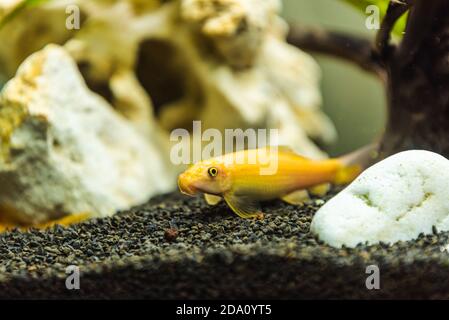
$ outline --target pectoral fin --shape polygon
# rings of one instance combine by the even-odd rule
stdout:
[[[263,213],[261,212],[260,207],[258,202],[248,197],[242,196],[237,196],[233,194],[228,194],[223,197],[228,205],[233,211],[235,213],[242,218],[246,219],[251,218],[259,218],[263,217]]]
[[[307,190],[299,190],[285,196],[281,198],[282,200],[289,204],[296,205],[300,205],[309,200],[310,200],[309,193],[308,194]]]
[[[314,194],[312,195],[322,196],[326,195],[330,188],[330,184],[329,183],[325,183],[323,184],[322,184],[315,186],[311,188],[309,188],[310,193]]]
[[[223,199],[219,196],[208,194],[204,194],[204,197],[206,201],[209,205],[215,205],[219,203],[219,202]]]

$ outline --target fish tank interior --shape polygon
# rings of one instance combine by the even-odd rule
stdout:
[[[449,111],[449,4],[443,0],[334,0],[0,0],[0,299],[73,299],[236,300],[361,299],[449,299],[449,281],[446,276],[449,263]],[[188,315],[195,310],[185,307],[180,312]]]

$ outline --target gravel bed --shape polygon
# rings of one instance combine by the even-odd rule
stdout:
[[[174,193],[154,198],[146,204],[108,218],[90,220],[67,228],[57,226],[47,230],[10,231],[0,235],[0,298],[147,298],[160,299],[183,298],[191,299],[240,298],[275,298],[302,299],[325,298],[449,298],[449,253],[444,249],[449,243],[449,232],[422,237],[415,241],[398,243],[392,246],[382,244],[372,246],[360,245],[356,248],[334,249],[320,242],[308,231],[314,212],[332,196],[314,200],[308,205],[297,207],[275,201],[264,205],[265,218],[261,220],[243,220],[231,213],[224,203],[211,208],[201,197],[190,198]],[[373,264],[380,268],[380,290],[368,290],[365,285],[366,267]],[[79,290],[66,290],[66,267],[70,265],[78,266],[81,273]]]

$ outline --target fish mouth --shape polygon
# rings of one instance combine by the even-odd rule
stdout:
[[[184,176],[186,175],[181,174],[178,179],[178,185],[179,189],[183,194],[191,196],[195,196],[198,191],[192,184],[188,183],[188,179]]]

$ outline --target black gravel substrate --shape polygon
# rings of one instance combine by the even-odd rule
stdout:
[[[43,231],[33,230],[29,232],[11,231],[0,235],[0,298],[196,298],[203,299],[226,298],[281,298],[302,299],[327,298],[449,298],[449,253],[441,249],[449,243],[449,233],[421,237],[415,241],[392,245],[360,246],[354,249],[334,249],[318,241],[308,230],[315,210],[325,202],[317,198],[311,204],[301,207],[290,206],[278,201],[264,206],[265,219],[254,221],[243,220],[231,213],[223,203],[215,207],[207,206],[202,198],[187,198],[177,194],[156,197],[147,204],[109,218],[91,220],[68,228],[56,227]],[[67,290],[65,284],[65,268],[70,265],[78,265],[81,272],[80,290]],[[379,265],[381,282],[379,290],[368,290],[365,285],[367,265]]]

